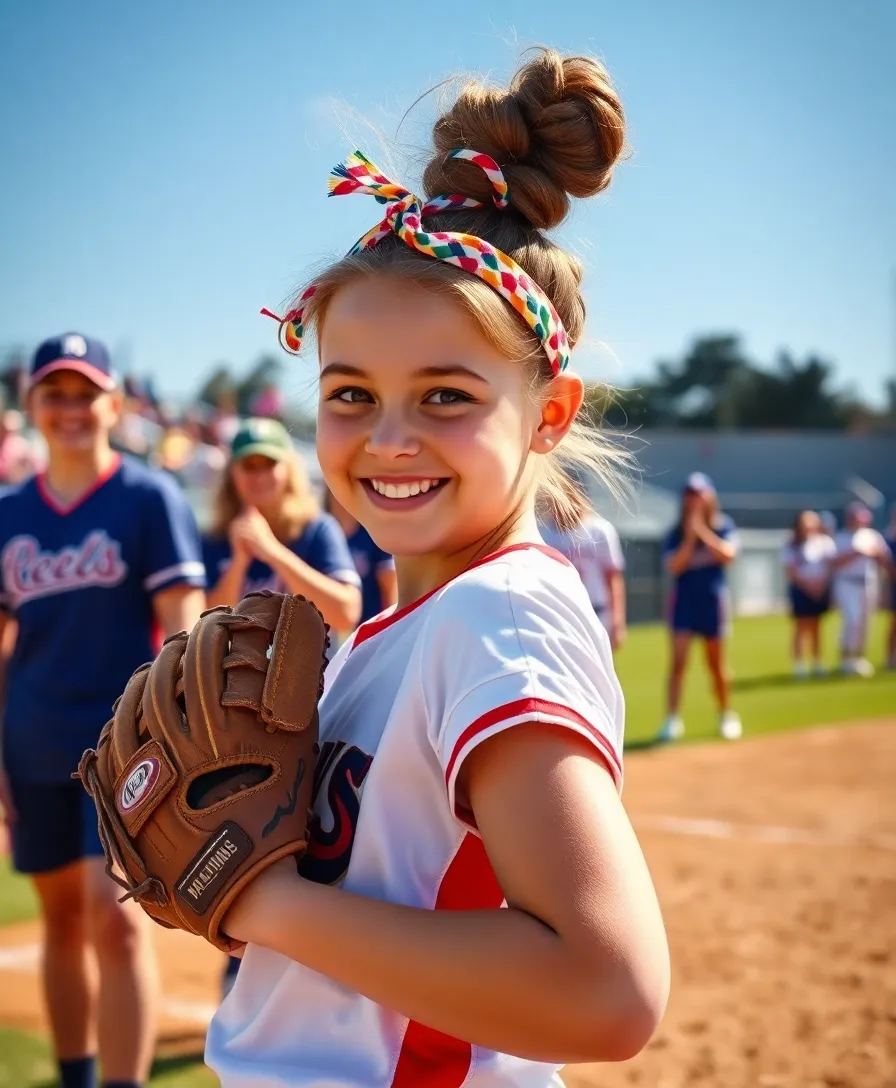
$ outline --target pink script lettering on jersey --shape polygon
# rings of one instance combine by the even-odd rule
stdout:
[[[4,590],[15,607],[34,599],[92,586],[111,587],[120,584],[129,570],[121,557],[119,542],[111,539],[103,529],[89,532],[80,545],[62,548],[59,552],[41,551],[39,542],[33,536],[21,535],[12,538],[4,548],[1,560]]]

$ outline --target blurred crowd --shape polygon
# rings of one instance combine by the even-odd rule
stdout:
[[[160,400],[151,383],[132,378],[124,378],[124,408],[111,437],[112,448],[172,473],[188,491],[209,489],[215,486],[227,461],[227,450],[241,422],[233,400],[223,395],[218,405],[194,404],[181,411]],[[17,483],[44,469],[47,457],[45,440],[31,425],[16,392],[16,382],[6,376],[0,390],[0,487]],[[278,418],[282,407],[282,399],[276,390],[263,390],[253,403],[251,415]]]

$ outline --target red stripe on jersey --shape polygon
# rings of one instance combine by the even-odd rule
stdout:
[[[450,780],[454,767],[461,752],[473,737],[494,725],[512,718],[539,713],[561,718],[584,729],[596,743],[616,782],[621,779],[621,766],[619,758],[606,738],[592,723],[572,709],[563,705],[536,698],[524,698],[498,707],[482,715],[463,731],[454,747],[445,772],[446,783]]]
[[[468,1076],[472,1057],[472,1045],[414,1021],[409,1021],[390,1088],[460,1088]],[[501,908],[504,898],[481,841],[477,836],[467,833],[440,882],[435,905],[435,910],[476,910]]]
[[[375,618],[360,626],[356,632],[352,644],[352,651],[364,642],[412,612],[455,579],[450,579],[408,605],[382,618]],[[524,542],[509,546],[476,561],[468,566],[455,577],[459,577],[469,571],[498,559],[514,551],[527,550],[536,550],[565,565],[572,567],[572,563],[560,552],[546,545],[532,542]]]
[[[83,493],[67,505],[62,503],[52,494],[46,482],[46,471],[36,476],[36,486],[41,499],[57,514],[63,516],[68,515],[80,506],[116,474],[121,464],[121,456],[116,454],[107,470],[102,473]]]

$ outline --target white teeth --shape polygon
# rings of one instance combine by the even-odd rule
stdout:
[[[380,494],[391,499],[404,499],[427,493],[432,488],[436,486],[439,481],[434,479],[413,482],[409,484],[405,483],[395,484],[371,478],[370,483],[374,490]]]

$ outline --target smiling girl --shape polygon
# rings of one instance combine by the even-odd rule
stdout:
[[[606,187],[624,142],[623,111],[605,70],[593,60],[542,51],[518,72],[508,92],[468,84],[435,127],[435,154],[425,173],[426,206],[357,153],[334,172],[333,194],[369,193],[386,198],[386,219],[308,289],[281,325],[281,342],[297,351],[305,327],[316,326],[320,361],[318,456],[330,491],[397,563],[398,606],[359,628],[331,662],[320,710],[321,740],[309,850],[299,875],[290,860],[270,868],[239,896],[224,921],[230,936],[247,944],[239,978],[208,1031],[207,1058],[225,1088],[547,1086],[565,1062],[626,1060],[645,1046],[663,1013],[669,985],[668,952],[660,912],[645,862],[620,800],[624,709],[609,644],[575,569],[538,537],[535,505],[548,504],[559,524],[571,524],[578,496],[569,469],[612,473],[618,456],[578,420],[584,385],[565,365],[584,325],[579,263],[542,233],[565,219],[571,196],[592,196]]]

